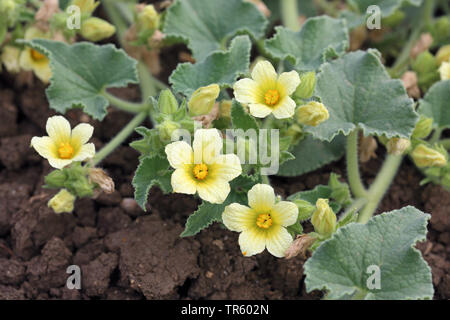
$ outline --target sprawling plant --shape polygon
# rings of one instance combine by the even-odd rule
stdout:
[[[313,252],[305,265],[307,291],[324,290],[329,299],[430,299],[434,295],[430,269],[414,245],[426,237],[426,224],[430,216],[411,206],[373,216],[405,157],[410,157],[425,176],[423,183],[432,182],[450,189],[449,139],[441,139],[442,131],[450,126],[450,46],[449,16],[434,18],[435,7],[440,4],[432,0],[347,1],[346,10],[338,11],[331,2],[318,1],[319,9],[308,2],[301,2],[302,13],[309,17],[300,25],[296,0],[262,1],[226,0],[176,0],[166,8],[138,4],[134,1],[101,1],[112,25],[91,15],[98,3],[91,1],[60,1],[55,18],[49,20],[48,36],[28,36],[15,30],[35,27],[33,17],[23,22],[10,5],[23,6],[23,1],[0,1],[0,9],[6,12],[9,33],[3,55],[13,46],[48,64],[51,77],[46,93],[51,107],[62,114],[72,108],[80,108],[93,119],[104,120],[109,105],[136,115],[107,145],[97,152],[89,141],[94,128],[86,123],[72,128],[62,116],[48,118],[47,136],[33,138],[31,146],[55,168],[45,179],[46,187],[60,190],[48,204],[57,212],[72,212],[75,199],[113,190],[113,182],[98,165],[135,131],[143,137],[130,145],[141,153],[133,181],[136,202],[145,210],[150,189],[156,185],[165,193],[183,193],[199,198],[201,203],[188,219],[182,237],[193,236],[215,221],[238,233],[242,255],[252,256],[267,249],[273,256],[290,258],[300,253]],[[280,198],[270,184],[270,175],[296,176],[312,171],[346,155],[347,183],[332,172],[328,184]],[[160,48],[180,42],[186,44],[192,54],[188,62],[179,64],[169,78],[170,87],[160,82],[149,72]],[[382,32],[397,30],[366,50],[350,50],[350,39],[368,39],[366,23],[370,17],[369,5],[377,5]],[[387,146],[386,159],[372,184],[368,186],[360,179],[359,158],[369,158],[377,142]],[[121,100],[107,89],[139,84],[143,101],[137,103]],[[74,5],[81,7],[84,30],[69,31],[60,21],[71,18],[67,9]],[[88,42],[70,43],[77,32],[92,42],[111,36],[115,29],[122,49],[112,44],[98,45]],[[433,36],[432,43],[413,56],[410,52],[425,30]],[[397,78],[412,71],[417,78],[413,90]],[[266,35],[280,16],[284,26],[276,26],[270,38]],[[309,220],[315,230],[305,234],[302,224]],[[396,59],[391,68],[385,68],[385,57]],[[65,35],[65,41],[56,41],[51,32]],[[148,128],[140,125],[149,118],[154,126]],[[438,50],[435,56],[427,50]],[[323,10],[327,15],[317,16]]]

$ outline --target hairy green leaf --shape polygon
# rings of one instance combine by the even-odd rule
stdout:
[[[136,67],[137,62],[131,58],[121,49],[116,49],[113,44],[105,45],[97,45],[87,42],[81,42],[70,45],[62,42],[42,39],[35,39],[23,42],[31,47],[44,53],[50,60],[50,65],[52,73],[51,83],[46,92],[50,107],[59,112],[64,113],[69,109],[75,107],[82,107],[86,113],[96,119],[101,120],[105,117],[108,100],[100,94],[104,89],[114,87],[123,87],[131,83],[137,83],[138,79]]]
[[[276,27],[276,33],[274,37],[265,41],[265,48],[274,57],[280,59],[288,59],[294,66],[299,71],[315,70],[325,61],[327,56],[332,52],[337,55],[343,54],[348,47],[349,37],[347,27],[345,21],[331,18],[327,16],[319,16],[321,17],[309,18],[298,32],[294,32],[284,27]]]
[[[152,186],[158,185],[165,194],[172,190],[170,181],[171,177],[171,173],[167,159],[157,156],[149,157],[141,159],[140,163],[137,169],[134,177],[132,183],[135,189],[134,197],[137,202],[145,212],[145,207],[147,202],[148,194]]]
[[[202,61],[212,52],[225,47],[226,41],[230,39],[235,35],[239,33],[246,33],[251,35],[255,38],[259,38],[263,37],[267,21],[254,5],[248,2],[241,0],[177,0],[167,11],[163,32],[170,38],[180,39],[187,43],[197,61]]]
[[[418,112],[428,117],[433,118],[433,126],[441,128],[450,128],[450,108],[449,104],[450,98],[450,80],[440,81],[436,83],[431,87],[422,100],[420,100]]]
[[[337,134],[342,133],[347,135],[356,128],[362,128],[365,135],[385,135],[389,138],[394,137],[400,137],[409,138],[419,117],[413,107],[413,100],[409,98],[401,80],[391,79],[380,61],[376,51],[370,50],[368,52],[358,51],[349,53],[337,60],[323,65],[317,79],[316,94],[327,108],[330,115],[329,119],[315,127],[305,127],[305,130],[311,133],[317,138],[321,140],[331,141]]]
[[[222,87],[230,87],[240,75],[244,74],[248,71],[250,60],[250,55],[251,43],[248,36],[238,36],[231,42],[229,50],[225,52],[215,52],[208,56],[204,61],[195,64],[187,63],[179,64],[170,76],[169,81],[173,86],[174,91],[183,93],[184,95],[189,96],[200,87],[215,83]]]
[[[305,139],[296,144],[291,152],[295,158],[294,160],[287,161],[280,166],[280,170],[276,175],[289,177],[290,176],[298,176],[310,172],[339,159],[343,156],[345,148],[345,140],[343,136],[338,136],[331,142],[325,142],[316,140],[309,134]]]
[[[430,269],[418,250],[414,248],[415,243],[426,239],[426,224],[430,216],[413,207],[409,206],[404,208],[379,215],[371,219],[367,224],[351,223],[339,229],[332,238],[321,244],[304,266],[306,277],[306,287],[309,292],[313,290],[326,290],[328,299],[339,299],[351,297],[370,300],[377,299],[431,299],[433,295],[433,287]],[[379,267],[380,285],[378,289],[374,273]]]
[[[258,124],[255,119],[255,118],[245,111],[242,105],[234,99],[233,99],[232,103],[231,112],[231,116],[233,128],[238,129],[243,129],[244,131],[250,129],[258,130],[259,128]]]

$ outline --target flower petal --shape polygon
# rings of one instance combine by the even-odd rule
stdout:
[[[80,123],[72,130],[71,135],[71,145],[76,147],[80,147],[88,142],[92,136],[94,129],[92,125],[85,123]]]
[[[56,151],[56,149],[53,141],[50,137],[46,136],[42,137],[33,137],[31,141],[31,146],[38,152],[40,156],[47,159],[52,158],[57,158]]]
[[[46,125],[46,130],[48,134],[57,146],[62,142],[69,142],[71,135],[71,129],[70,124],[68,120],[61,116],[53,116],[48,119]]]
[[[289,226],[293,224],[297,221],[298,215],[298,207],[294,203],[287,201],[281,201],[277,203],[272,207],[271,215],[274,221],[274,224],[278,224],[284,226]]]
[[[266,232],[256,226],[252,228],[244,231],[239,235],[239,244],[242,252],[244,256],[251,256],[260,253],[265,249],[266,237]]]
[[[93,143],[89,143],[81,146],[81,147],[74,157],[71,159],[74,161],[83,161],[87,159],[92,158],[95,156],[95,146]]]
[[[251,103],[253,104],[249,104],[249,108],[250,114],[254,116],[255,117],[261,118],[265,118],[267,116],[271,113],[272,113],[273,109],[268,106],[264,104],[258,103]]]
[[[228,195],[230,191],[230,187],[229,183],[225,180],[221,179],[215,179],[209,178],[197,183],[197,190],[200,198],[209,202],[219,204],[224,202]]]
[[[269,252],[276,257],[281,258],[285,256],[285,252],[293,242],[293,238],[286,229],[280,225],[274,225],[267,231],[266,240],[266,246]]]
[[[296,104],[295,101],[288,96],[285,96],[275,107],[272,112],[276,119],[283,119],[292,117],[294,115],[295,111]]]
[[[47,83],[49,82],[52,75],[51,69],[47,59],[47,61],[46,63],[42,62],[37,64],[34,64],[33,69],[33,70],[36,75],[42,82]]]
[[[211,178],[217,178],[222,179],[227,181],[231,181],[242,173],[242,169],[239,157],[234,154],[227,154],[225,155],[220,155],[214,160],[214,164],[208,166],[209,168]]]
[[[249,190],[248,195],[248,200],[249,206],[253,209],[258,213],[269,213],[273,206],[275,202],[275,196],[274,189],[270,186],[266,184],[256,184]]]
[[[216,157],[220,155],[223,144],[222,137],[217,129],[200,129],[195,131],[194,136],[193,146],[194,154],[194,163],[197,164],[203,163],[208,164],[213,164]]]
[[[261,86],[264,92],[270,89],[275,89],[277,80],[277,74],[272,64],[268,61],[259,61],[255,66],[252,71],[251,75],[254,80]]]
[[[191,146],[187,143],[183,141],[177,141],[167,145],[165,148],[166,155],[171,166],[176,169],[184,167],[186,165],[193,163],[193,152]]]
[[[177,168],[174,172],[171,177],[171,183],[173,190],[173,192],[177,193],[190,194],[195,194],[196,190],[196,184],[192,176],[189,171],[190,166],[186,166],[183,168]]]
[[[49,164],[53,167],[59,169],[61,169],[68,165],[72,163],[74,161],[71,159],[62,159],[51,157],[53,158],[48,158]]]
[[[300,83],[300,79],[299,74],[295,71],[292,71],[288,72],[283,72],[278,78],[277,83],[277,87],[278,91],[285,94],[285,95],[289,95],[293,94]]]
[[[253,103],[259,103],[264,94],[260,89],[256,81],[246,78],[237,81],[233,87],[235,97],[237,101],[244,104]]]
[[[241,232],[251,228],[255,226],[256,220],[256,213],[250,208],[246,206],[236,203],[227,206],[224,211],[222,215],[223,222],[228,229],[234,231]]]

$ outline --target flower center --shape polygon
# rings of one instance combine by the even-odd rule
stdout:
[[[269,90],[265,93],[264,97],[266,104],[269,105],[273,106],[274,105],[279,101],[280,96],[278,91],[276,90]]]
[[[195,178],[199,180],[202,180],[206,178],[208,174],[208,169],[207,165],[203,164],[197,164],[193,169],[193,173]]]
[[[31,49],[31,56],[34,61],[41,61],[45,59],[47,57],[36,50],[35,49]]]
[[[268,213],[266,214],[260,214],[257,219],[256,222],[257,226],[264,229],[268,229],[273,223],[273,221],[270,214]]]
[[[58,150],[59,157],[62,159],[70,159],[72,158],[74,153],[74,148],[69,144],[71,143],[66,143],[62,142],[59,147]]]

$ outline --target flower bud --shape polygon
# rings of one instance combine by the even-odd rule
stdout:
[[[94,0],[72,0],[72,2],[71,4],[79,7],[81,12],[81,13],[92,14],[92,13],[100,3]]]
[[[442,16],[436,20],[431,29],[431,32],[435,41],[435,43],[439,43],[444,41],[450,37],[450,18],[447,17],[449,16]]]
[[[420,76],[428,73],[435,72],[438,66],[436,58],[428,51],[425,51],[418,55],[418,56],[414,61],[412,65],[413,70],[419,74],[419,78],[421,77]]]
[[[158,101],[158,107],[161,113],[163,113],[169,115],[174,114],[178,109],[178,103],[175,97],[171,91],[170,89],[166,89],[162,91],[161,92]]]
[[[159,28],[160,21],[160,17],[158,13],[155,9],[153,5],[147,5],[138,13],[137,20],[137,21],[136,25],[139,32],[144,31],[149,31],[153,32],[155,30]]]
[[[94,42],[102,40],[111,37],[115,32],[115,27],[111,24],[104,20],[94,17],[92,17],[87,19],[82,23],[81,28],[81,35],[86,39]]]
[[[316,79],[314,70],[310,72],[304,73],[300,76],[300,84],[298,85],[294,94],[297,97],[301,99],[307,99],[311,97],[315,89],[316,83]]]
[[[114,182],[111,177],[108,176],[105,171],[100,168],[89,168],[88,173],[90,181],[99,185],[100,189],[107,194],[112,194],[115,190],[115,186]]]
[[[55,196],[48,201],[48,207],[52,208],[54,212],[58,214],[63,212],[70,213],[72,212],[74,208],[74,204],[76,197],[68,191],[65,189],[61,189]]]
[[[206,114],[210,113],[214,105],[215,101],[218,96],[220,92],[220,87],[216,84],[212,84],[205,87],[201,87],[194,92],[191,97],[188,103],[189,111],[190,116],[197,116]]]
[[[220,117],[232,118],[231,117],[231,111],[232,101],[230,100],[222,100],[219,105],[219,109]]]
[[[414,149],[411,155],[415,164],[419,167],[441,167],[446,165],[447,161],[446,156],[442,153],[436,150],[426,146],[424,144],[420,144]]]
[[[175,122],[169,120],[165,120],[167,121],[162,122],[158,127],[160,135],[160,139],[163,141],[171,141],[172,134],[173,132],[181,127],[181,125]]]
[[[309,219],[313,213],[316,207],[306,200],[297,199],[292,201],[298,208],[298,219],[299,221],[303,221]]]
[[[19,60],[20,54],[20,49],[14,46],[11,46],[7,45],[3,47],[2,51],[3,51],[0,58],[0,63],[4,63],[6,70],[10,73],[18,73],[20,70]]]
[[[422,115],[421,114],[419,121],[418,121],[412,134],[412,137],[418,139],[425,138],[431,133],[432,129],[433,120],[432,118],[428,118]]]
[[[51,172],[44,178],[44,180],[47,188],[62,188],[67,178],[66,174],[65,174],[64,170],[55,170]]]
[[[311,218],[311,222],[313,225],[316,232],[320,235],[325,236],[329,236],[335,231],[336,227],[336,216],[333,211],[328,204],[328,200],[326,199],[319,198],[316,203],[316,209],[313,214]]]
[[[398,155],[400,155],[404,153],[411,145],[411,143],[409,139],[399,138],[394,137],[389,140],[386,145],[387,150],[389,154]]]
[[[440,79],[442,80],[446,80],[450,79],[450,61],[448,62],[443,62],[439,68]]]
[[[4,0],[0,1],[0,12],[4,17],[8,18],[10,14],[12,14],[16,9],[16,4],[14,0]]]
[[[450,60],[450,43],[449,45],[445,45],[440,48],[436,54],[436,60],[439,65],[443,63],[442,62]]]
[[[299,123],[312,126],[316,126],[329,118],[329,113],[325,106],[321,103],[314,101],[312,101],[307,104],[299,107],[296,112],[296,117]]]

